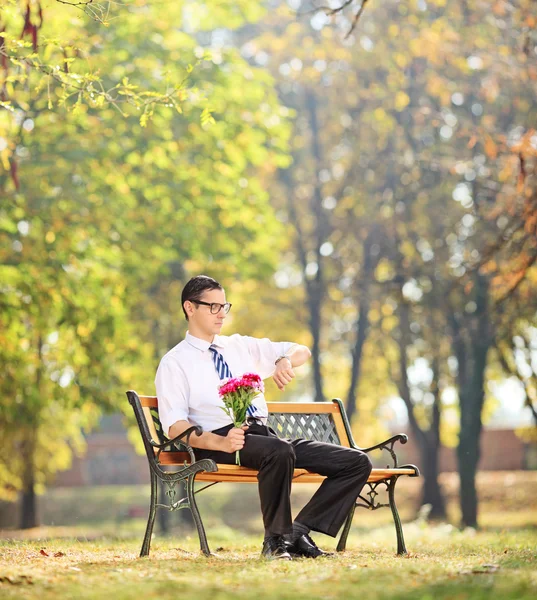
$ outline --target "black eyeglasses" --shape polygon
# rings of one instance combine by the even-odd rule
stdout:
[[[229,313],[229,312],[233,304],[229,303],[222,304],[220,303],[209,303],[192,299],[194,300],[189,300],[195,303],[201,305],[209,306],[211,314],[217,314],[223,309],[225,314]]]

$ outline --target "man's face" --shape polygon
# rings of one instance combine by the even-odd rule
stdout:
[[[222,307],[217,314],[211,314],[211,307],[204,304],[198,304],[194,302],[186,302],[187,313],[189,316],[189,324],[204,334],[210,336],[220,333],[226,315]],[[225,291],[216,289],[205,291],[199,300],[208,304],[215,303],[222,305],[226,303]]]

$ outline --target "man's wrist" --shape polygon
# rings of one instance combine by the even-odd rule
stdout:
[[[276,359],[275,364],[276,365],[278,365],[280,361],[284,360],[282,359],[286,359],[291,363],[291,367],[292,365],[291,361],[288,355],[287,354],[283,354]]]

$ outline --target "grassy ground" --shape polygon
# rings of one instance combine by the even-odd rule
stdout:
[[[127,598],[192,599],[337,598],[430,600],[480,598],[523,600],[537,598],[537,522],[536,499],[537,474],[493,474],[480,479],[482,531],[460,530],[450,524],[429,525],[412,520],[411,500],[417,489],[414,483],[401,488],[400,503],[409,555],[403,558],[395,556],[395,537],[388,510],[357,512],[346,552],[318,560],[298,560],[291,563],[270,563],[259,558],[260,538],[255,486],[218,486],[200,497],[202,511],[215,557],[207,558],[200,555],[196,535],[182,534],[176,524],[170,537],[154,536],[150,558],[138,558],[144,522],[143,518],[123,520],[126,508],[146,507],[147,490],[116,488],[113,502],[114,489],[85,490],[83,498],[76,495],[81,491],[55,490],[45,500],[44,517],[57,525],[24,532],[4,530],[0,544],[0,597],[45,600],[62,598]],[[450,515],[456,517],[454,480],[444,479],[443,484],[448,498]],[[335,541],[324,536],[316,536],[318,543],[327,549],[334,549]],[[309,492],[306,488],[295,494],[295,504],[300,505]]]
[[[217,558],[200,557],[195,539],[182,540],[180,548],[174,540],[154,541],[150,558],[138,559],[139,541],[104,539],[89,542],[77,540],[7,541],[0,546],[0,594],[2,598],[54,599],[61,598],[93,599],[102,598],[177,598],[192,599],[257,598],[366,598],[428,599],[505,598],[516,600],[537,598],[537,534],[536,530],[471,532],[460,532],[445,526],[421,528],[407,526],[407,539],[413,551],[407,558],[395,557],[393,551],[393,533],[381,528],[364,537],[353,536],[347,552],[336,556],[313,560],[302,559],[288,563],[269,563],[259,558],[259,539],[246,536],[236,537],[225,530],[212,532],[213,547],[219,549]]]

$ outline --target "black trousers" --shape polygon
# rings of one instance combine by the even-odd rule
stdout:
[[[343,524],[368,478],[372,467],[369,457],[361,451],[331,444],[301,439],[279,439],[271,428],[253,423],[245,433],[245,444],[240,453],[241,466],[258,470],[259,493],[266,535],[283,535],[292,531],[290,496],[293,472],[294,468],[302,468],[327,477],[295,519],[313,530],[335,537]],[[210,458],[221,464],[235,464],[235,453],[195,449],[196,458]],[[232,427],[231,425],[212,432],[224,437]]]

